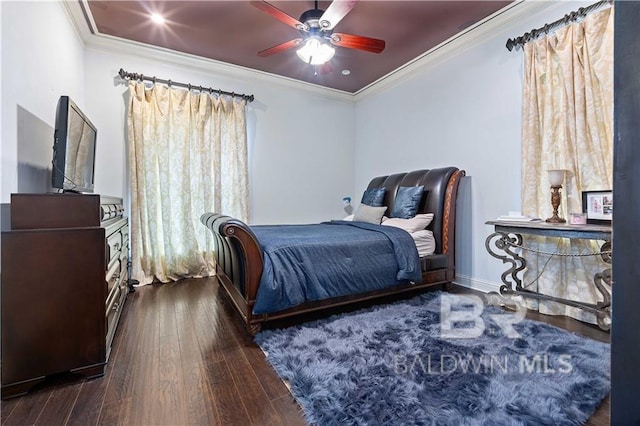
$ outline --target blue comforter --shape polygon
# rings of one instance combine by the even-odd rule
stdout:
[[[383,289],[407,281],[421,282],[421,274],[418,253],[412,237],[405,231],[398,228],[358,222],[333,221],[319,224],[303,225],[267,225],[251,227],[264,251],[264,267],[253,311],[256,314],[276,312],[307,302]]]

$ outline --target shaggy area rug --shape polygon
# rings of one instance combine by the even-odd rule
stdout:
[[[322,425],[427,424],[442,425],[576,425],[585,423],[610,390],[610,346],[539,322],[519,319],[499,308],[479,306],[478,299],[470,300],[438,291],[424,294],[411,299],[277,330],[264,330],[255,338],[279,376],[289,384],[292,393],[301,406],[308,423]]]

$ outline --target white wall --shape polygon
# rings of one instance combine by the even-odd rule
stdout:
[[[438,59],[426,61],[413,76],[382,92],[363,96],[356,106],[355,173],[355,191],[362,190],[372,176],[417,169],[453,165],[465,170],[468,176],[462,183],[459,204],[457,246],[457,281],[462,284],[486,290],[500,283],[500,275],[505,269],[500,261],[489,256],[484,246],[485,240],[493,229],[484,222],[514,210],[520,210],[520,162],[523,56],[521,50],[510,52],[505,48],[506,40],[552,21],[585,4],[573,2],[549,3],[546,9],[524,19],[508,20],[503,15],[501,27],[488,35],[480,33],[487,28],[482,26],[456,41],[449,48],[455,46],[453,53],[432,55]]]
[[[84,101],[84,80],[83,47],[69,21],[62,5],[56,2],[1,1],[1,73],[2,77],[0,162],[1,166],[0,203],[9,203],[10,193],[18,191],[18,170],[51,168],[54,120],[58,98],[62,95],[70,95],[83,109]],[[28,144],[30,149],[19,149],[19,144]],[[41,129],[51,126],[50,133]]]
[[[182,59],[185,65],[177,65],[173,54],[137,47],[117,47],[117,41],[109,41],[107,47],[89,47],[85,53],[86,98],[87,112],[99,130],[99,140],[97,153],[96,192],[114,195],[127,194],[126,169],[125,122],[124,84],[118,84],[115,78],[119,69],[166,79],[241,93],[253,94],[256,100],[248,105],[248,126],[250,171],[250,221],[255,224],[317,222],[343,216],[341,199],[353,186],[353,166],[354,106],[352,101],[293,88],[274,79],[257,76],[251,79],[243,78],[244,71],[235,71],[240,77],[227,76],[223,72],[207,71],[207,64],[197,60]]]

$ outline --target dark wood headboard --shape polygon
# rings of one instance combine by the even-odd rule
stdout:
[[[465,175],[465,172],[455,167],[446,167],[437,169],[425,170],[427,169],[376,177],[371,180],[367,189],[386,187],[383,205],[388,207],[387,214],[392,210],[396,195],[399,187],[416,186],[423,185],[425,191],[419,208],[418,213],[434,213],[434,219],[428,227],[433,233],[436,244],[435,253],[442,254],[446,252],[446,244],[454,235],[447,235],[449,220],[455,220],[455,203],[456,197],[455,193],[449,195],[449,203],[447,203],[447,189],[457,191],[458,179]]]

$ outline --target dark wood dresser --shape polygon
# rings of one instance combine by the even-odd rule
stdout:
[[[96,195],[60,193],[56,194],[11,194],[11,231],[2,232],[1,249],[1,370],[3,399],[24,394],[33,386],[53,374],[70,371],[90,378],[103,375],[117,325],[128,291],[128,223],[121,199]]]

